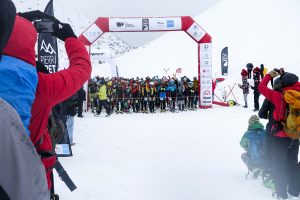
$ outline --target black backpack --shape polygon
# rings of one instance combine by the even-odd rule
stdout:
[[[79,99],[79,96],[78,92],[76,93],[68,99],[66,100],[62,103],[63,111],[65,115],[74,116],[78,113],[79,101],[78,103]]]
[[[77,114],[78,110],[78,93],[76,93],[68,99],[63,102],[58,104],[52,108],[48,121],[48,128],[52,141],[53,148],[55,149],[55,145],[59,143],[64,137],[67,131],[66,118],[67,115],[71,116],[75,116]]]

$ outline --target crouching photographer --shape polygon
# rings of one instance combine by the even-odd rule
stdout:
[[[90,77],[91,73],[91,64],[89,56],[84,46],[77,38],[70,25],[62,22],[53,17],[47,15],[40,11],[30,11],[32,12],[21,13],[20,12],[16,18],[15,27],[18,26],[21,28],[15,28],[7,45],[5,51],[9,56],[9,53],[18,52],[18,44],[24,43],[23,35],[29,34],[32,39],[36,42],[37,38],[37,34],[35,28],[31,22],[46,19],[53,21],[52,26],[53,31],[52,35],[65,42],[65,46],[66,52],[70,61],[69,68],[52,74],[47,74],[38,72],[37,77],[38,81],[35,93],[35,97],[32,106],[31,113],[31,117],[29,125],[30,137],[32,142],[35,146],[37,151],[40,155],[43,164],[45,168],[48,185],[48,189],[50,190],[53,183],[51,179],[53,167],[57,166],[57,159],[52,144],[50,135],[47,126],[50,113],[53,106],[65,100],[77,92]],[[30,50],[27,47],[25,56],[30,56],[30,60],[35,61],[35,53],[34,46],[30,46]]]

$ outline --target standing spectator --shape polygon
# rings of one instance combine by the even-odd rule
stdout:
[[[0,167],[1,171],[0,186],[0,200],[22,200],[26,199],[50,200],[50,194],[48,189],[45,170],[35,149],[27,134],[19,115],[13,107],[0,98],[0,125],[1,129],[0,134],[0,160],[1,158]]]
[[[89,92],[90,104],[91,104],[90,106],[93,113],[94,113],[98,106],[97,105],[97,87],[96,80],[92,80],[94,79],[90,80],[89,85]]]
[[[244,106],[242,107],[246,108],[248,107],[247,98],[247,97],[249,93],[249,84],[247,80],[247,71],[244,69],[243,69],[241,74],[242,76],[242,84],[238,84],[238,86],[243,90],[244,102]]]
[[[78,114],[77,116],[81,118],[85,116],[82,115],[83,109],[83,104],[85,100],[86,102],[86,93],[84,89],[83,90],[83,86],[78,92],[78,98],[77,102],[78,104]]]
[[[170,103],[170,109],[173,113],[175,111],[176,107],[175,108],[176,103],[177,93],[177,89],[176,84],[174,79],[171,79],[169,82],[167,89],[168,93],[169,93]]]
[[[246,66],[248,74],[248,79],[251,79],[252,70],[254,67],[252,63],[248,63]]]
[[[178,108],[180,111],[184,111],[185,107],[184,106],[184,94],[185,88],[182,80],[181,79],[178,83],[178,90],[177,88],[178,93],[177,97],[179,98],[177,100]]]
[[[283,94],[282,89],[284,92],[287,88],[292,90],[300,91],[300,83],[298,82],[299,78],[294,74],[281,71],[277,70],[276,71],[272,70],[269,74],[265,75],[263,79],[258,88],[262,95],[264,95],[268,100],[272,102],[275,108],[273,115],[273,117],[276,122],[273,126],[271,131],[274,136],[272,143],[272,147],[273,152],[272,157],[272,176],[274,180],[277,196],[278,199],[288,199],[289,196],[296,200],[299,195],[299,168],[298,163],[299,143],[299,139],[292,139],[288,137],[281,124],[285,119],[286,108],[286,104],[283,100]],[[271,79],[279,75],[281,73],[281,91],[278,91],[270,89],[267,86]]]
[[[260,82],[260,70],[257,66],[253,71],[253,74],[254,86],[251,86],[251,89],[253,89],[254,99],[254,110],[252,111],[258,111],[259,109],[259,98],[260,94],[258,90],[258,86]]]
[[[103,106],[105,108],[107,115],[105,116],[109,116],[110,114],[110,113],[107,103],[107,89],[104,79],[101,79],[99,83],[100,83],[99,94],[98,92],[99,99],[99,103],[97,113],[98,117],[101,113],[102,109]]]
[[[188,83],[187,93],[188,97],[187,96],[188,101],[187,106],[189,110],[194,110],[194,97],[195,95],[193,87],[193,83],[191,82]]]
[[[138,113],[140,110],[140,89],[138,83],[134,82],[132,85],[132,102],[133,112]]]
[[[111,80],[107,82],[107,99],[109,110],[110,110],[110,114],[112,114],[114,109],[114,89],[112,85],[112,81]]]
[[[193,88],[195,93],[194,106],[197,110],[198,96],[199,96],[198,91],[198,81],[197,77],[193,77]]]
[[[266,163],[266,169],[264,173],[263,174],[263,183],[265,186],[273,189],[274,187],[273,179],[271,175],[272,163],[272,145],[273,137],[274,137],[271,131],[272,128],[276,123],[273,116],[274,110],[275,108],[272,102],[265,98],[263,103],[259,111],[258,115],[260,118],[267,119],[268,121],[266,125],[266,147],[265,151]],[[280,89],[280,78],[276,78],[274,82],[273,89],[274,90],[279,91]]]
[[[150,85],[149,98],[149,107],[150,113],[154,113],[155,111],[154,112],[155,104],[155,99],[156,95],[157,91],[156,93],[156,88],[154,84],[155,83],[151,81],[149,84]]]
[[[47,126],[50,113],[53,106],[66,99],[76,92],[89,78],[91,73],[91,65],[89,56],[84,46],[76,37],[70,25],[57,21],[53,27],[54,31],[53,35],[65,42],[65,46],[67,54],[70,60],[70,68],[51,74],[38,73],[38,84],[36,89],[34,101],[32,105],[30,122],[29,127],[30,133],[30,137],[38,152],[45,167],[49,191],[52,185],[51,176],[53,167],[56,162],[56,157],[54,153],[50,136]],[[34,65],[36,59],[34,46],[37,39],[37,34],[33,24],[21,17],[17,17],[16,20],[14,29],[9,41],[4,50],[4,54],[11,55],[18,53],[23,58],[30,61]],[[26,14],[24,13],[21,15],[30,19],[35,12],[33,11]],[[28,40],[24,41],[24,35],[29,35],[30,41]],[[28,48],[21,49],[20,45],[24,45]]]
[[[68,115],[66,117],[67,133],[68,131],[69,141],[71,146],[75,145],[74,141],[73,143],[73,138],[74,122],[74,116]]]
[[[160,103],[160,110],[161,112],[165,112],[166,110],[166,82],[163,82],[161,86],[159,91]]]
[[[264,64],[261,64],[260,67],[260,75],[262,80],[264,76],[264,71],[265,67],[264,69]]]

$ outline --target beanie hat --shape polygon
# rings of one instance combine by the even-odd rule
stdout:
[[[242,68],[241,75],[242,77],[246,77],[248,74],[247,70],[243,69]]]
[[[287,72],[285,73],[280,77],[281,81],[281,86],[282,88],[288,86],[292,85],[298,82],[299,80],[298,76],[292,73]]]
[[[1,26],[0,31],[0,59],[3,51],[3,49],[7,43],[12,32],[15,20],[16,14],[16,9],[12,1],[10,0],[1,0],[0,3],[0,22]]]
[[[253,70],[253,73],[259,73],[260,71],[261,70],[257,67],[256,66]]]
[[[249,118],[248,123],[249,126],[256,122],[259,122],[259,119],[257,115],[253,115]]]

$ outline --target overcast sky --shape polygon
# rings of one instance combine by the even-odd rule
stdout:
[[[95,19],[100,16],[105,17],[137,17],[174,16],[190,16],[194,17],[198,15],[221,0],[149,0],[145,1],[141,0],[53,0],[56,1],[62,1],[67,5],[65,6],[70,6],[78,12]],[[120,37],[131,45],[138,46],[142,45],[152,40],[156,37],[164,33],[115,33]],[[72,6],[76,2],[77,6]]]

